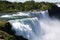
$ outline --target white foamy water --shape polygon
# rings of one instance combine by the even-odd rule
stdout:
[[[4,16],[0,16],[3,17],[13,17],[10,15],[2,15]]]
[[[29,40],[34,40],[33,38],[36,38],[37,39],[37,37],[39,36],[39,33],[41,35],[40,25],[37,18],[27,18],[27,19],[21,19],[21,20],[12,20],[12,21],[9,21],[13,27],[12,27],[12,30],[15,30],[17,32],[15,33],[16,35],[22,35],[25,38],[29,39]],[[38,29],[38,30],[37,30]],[[39,32],[40,31],[40,32]],[[32,37],[33,37],[33,38]]]
[[[27,13],[17,12],[16,14],[8,15],[7,14],[5,15],[0,16],[1,18],[5,17],[6,18],[12,17],[21,16],[28,16],[28,14]]]
[[[30,12],[28,16],[31,16],[33,18],[27,18],[21,19],[11,20],[9,21],[12,26],[12,30],[15,30],[15,34],[19,36],[21,36],[22,34],[23,37],[28,39],[29,40],[60,40],[60,21],[57,19],[53,19],[49,18],[48,11],[40,11],[42,12],[31,13],[30,15]]]
[[[55,4],[59,7],[60,7],[60,4]]]

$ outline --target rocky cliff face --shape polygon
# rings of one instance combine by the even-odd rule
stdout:
[[[56,6],[55,6],[50,9],[49,10],[49,16],[52,17],[59,18],[60,20],[60,8]]]

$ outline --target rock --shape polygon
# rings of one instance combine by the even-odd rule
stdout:
[[[56,6],[54,7],[53,7],[47,11],[49,11],[49,16],[52,17],[59,18],[60,20],[60,8]]]

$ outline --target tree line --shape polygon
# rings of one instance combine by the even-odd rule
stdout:
[[[37,10],[35,11],[46,10],[50,9],[55,6],[57,6],[53,3],[45,2],[41,2],[29,1],[23,2],[25,3],[19,2],[14,2],[4,1],[0,1],[0,12],[11,12],[24,11],[30,11]]]

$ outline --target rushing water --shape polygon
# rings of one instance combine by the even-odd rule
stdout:
[[[51,19],[51,18],[49,18],[49,14],[47,10],[46,11],[40,11],[40,12],[31,12],[26,14],[25,13],[22,13],[22,14],[7,15],[9,16],[5,15],[5,18],[11,18],[11,17],[14,18],[15,17],[15,19],[12,20],[9,20],[10,24],[12,25],[12,31],[15,31],[15,34],[19,36],[21,36],[22,35],[24,38],[27,38],[28,40],[60,40],[60,21],[56,19]],[[20,17],[22,17],[22,16],[28,16],[22,19],[20,19]],[[1,16],[3,19],[4,15],[3,16]],[[24,14],[24,15],[21,15]],[[16,18],[16,17],[18,17]],[[17,19],[17,18],[19,18]]]

